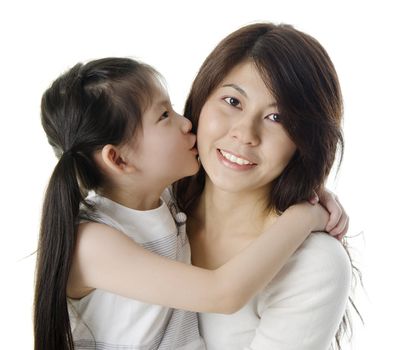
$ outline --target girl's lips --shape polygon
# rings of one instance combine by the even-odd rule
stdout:
[[[192,134],[193,138],[192,146],[193,145],[189,150],[193,153],[193,154],[198,155],[197,142],[196,135]]]
[[[219,149],[217,149],[216,152],[219,162],[221,163],[228,168],[235,170],[244,171],[249,170],[255,167],[258,164],[246,164],[240,165],[242,164],[235,163],[229,160],[223,156]]]

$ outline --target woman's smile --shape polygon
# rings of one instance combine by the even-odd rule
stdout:
[[[217,156],[219,161],[225,166],[231,169],[236,170],[249,170],[257,166],[257,164],[250,161],[243,157],[238,156],[230,152],[222,150],[223,149],[217,149]]]

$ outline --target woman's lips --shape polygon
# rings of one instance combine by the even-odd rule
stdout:
[[[255,167],[257,164],[250,161],[244,158],[239,157],[235,155],[230,152],[223,150],[218,149],[216,150],[217,156],[219,161],[227,167],[228,167],[235,170],[248,170]]]

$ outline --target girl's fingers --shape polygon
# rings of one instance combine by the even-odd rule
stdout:
[[[334,237],[336,237],[339,241],[343,241],[342,240],[347,232],[348,230],[348,224],[347,226],[343,231],[343,232]]]
[[[326,226],[325,230],[330,234],[341,240],[348,230],[349,218],[339,200],[337,196],[330,191],[326,189],[322,191],[320,191],[320,203],[326,208],[330,215],[329,220]]]
[[[319,202],[319,198],[318,194],[314,191],[313,195],[312,196],[309,200],[309,203],[313,205],[317,204]]]
[[[342,214],[340,218],[338,223],[336,225],[329,233],[338,237],[342,237],[340,239],[347,233],[349,224],[349,217],[342,206],[337,196],[334,196],[335,201],[337,202],[342,211]]]
[[[337,225],[330,231],[328,232],[333,236],[340,236],[340,235],[344,236],[348,230],[349,221],[349,217],[344,213],[340,219]]]
[[[329,211],[330,215],[329,221],[326,227],[326,232],[331,232],[339,223],[344,213],[344,211],[337,199],[337,197],[332,194],[331,196],[329,195],[330,198],[326,198],[326,202],[324,204],[325,208]]]

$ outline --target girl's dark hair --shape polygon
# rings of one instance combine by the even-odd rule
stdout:
[[[79,63],[58,78],[43,95],[41,106],[41,121],[49,142],[59,159],[51,176],[44,199],[37,256],[34,307],[34,333],[36,350],[61,350],[74,348],[68,313],[66,287],[75,246],[80,204],[85,204],[86,191],[99,189],[103,182],[103,177],[93,158],[94,152],[101,149],[106,144],[120,145],[126,142],[141,128],[142,114],[150,103],[154,92],[155,80],[159,75],[152,67],[127,58],[104,58],[83,64]]]
[[[197,132],[198,121],[202,108],[209,97],[234,67],[245,62],[252,62],[255,66],[264,82],[275,98],[278,106],[282,124],[297,147],[297,151],[280,176],[274,180],[268,198],[269,209],[281,213],[290,206],[309,198],[322,187],[332,167],[339,146],[341,163],[344,146],[341,126],[343,110],[342,96],[336,71],[327,53],[316,39],[295,29],[289,25],[276,25],[269,23],[258,23],[243,27],[223,39],[204,61],[194,81],[185,106],[184,115],[191,120],[193,125],[193,132]],[[182,210],[190,212],[197,203],[204,188],[206,172],[202,167],[196,175],[181,180],[174,184],[175,195]],[[346,328],[348,321],[345,316],[336,338],[336,347],[340,347],[339,341],[342,329]]]

